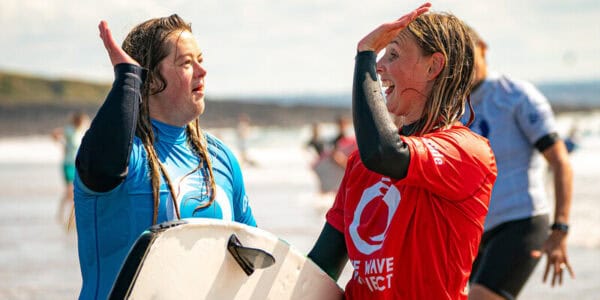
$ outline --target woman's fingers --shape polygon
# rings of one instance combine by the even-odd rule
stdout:
[[[112,64],[114,66],[120,63],[127,63],[139,65],[136,61],[127,54],[117,43],[114,39],[111,30],[110,30],[106,21],[102,20],[98,26],[99,30],[100,38],[102,39],[105,49],[106,49]]]
[[[431,6],[431,4],[429,3],[425,3],[418,8],[403,16],[397,19],[396,21],[389,23],[390,27],[390,30],[398,30],[398,31],[405,28],[409,24],[421,15],[427,12]]]
[[[100,35],[100,37],[102,40],[105,48],[108,54],[112,64],[115,65],[120,62],[116,62],[115,51],[116,43],[114,39],[106,21],[102,20],[98,26]]]
[[[431,3],[425,3],[418,8],[405,15],[393,22],[383,24],[370,33],[361,40],[358,45],[358,51],[362,51],[371,50],[377,52],[381,51],[384,48],[412,21],[422,14],[428,11],[431,6]]]
[[[576,277],[571,265],[570,264],[566,259],[564,263],[566,267],[566,269],[567,269],[569,273],[571,278],[574,279],[576,278],[574,277]]]

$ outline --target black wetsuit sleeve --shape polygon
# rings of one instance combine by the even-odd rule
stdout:
[[[399,179],[406,177],[410,160],[409,146],[401,140],[397,129],[389,116],[377,77],[376,70],[376,54],[372,51],[364,51],[358,53],[356,57],[354,76],[352,101],[353,121],[360,157],[364,165],[370,170],[392,178]]]
[[[90,189],[97,192],[106,192],[118,186],[127,177],[129,159],[136,127],[141,99],[140,91],[147,72],[141,67],[129,64],[119,64],[115,66],[115,79],[111,89],[105,101],[94,118],[82,141],[77,155],[76,164],[78,174],[82,182]]]
[[[330,224],[326,223],[315,245],[308,255],[308,257],[322,269],[332,278],[337,281],[345,265],[348,260],[348,256],[343,233],[334,228]]]
[[[546,135],[537,140],[534,145],[538,151],[543,152],[547,149],[551,147],[553,145],[560,139],[559,135],[555,132]]]

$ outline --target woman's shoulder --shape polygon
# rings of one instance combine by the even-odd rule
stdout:
[[[495,170],[495,157],[488,139],[472,131],[468,128],[461,124],[457,124],[445,130],[441,131],[434,137],[431,139],[437,139],[437,144],[443,144],[442,149],[446,149],[445,151],[457,153],[461,161],[470,160],[481,166],[489,166],[490,168]]]
[[[219,138],[216,136],[208,132],[203,132],[207,145],[209,149],[213,149],[221,151],[225,151],[229,150],[225,143]]]
[[[506,100],[512,99],[518,103],[520,103],[522,98],[542,99],[546,99],[534,84],[526,80],[515,78],[506,74],[499,74],[496,73],[485,80],[489,83],[488,87],[493,90],[497,94],[499,93],[504,96],[499,98]]]
[[[214,156],[221,159],[226,158],[230,161],[235,160],[235,156],[229,146],[228,146],[218,137],[208,132],[203,132],[207,145],[208,151]]]
[[[458,123],[446,129],[437,131],[426,135],[424,137],[431,140],[437,140],[440,142],[446,142],[457,146],[457,148],[469,148],[468,151],[472,151],[478,148],[487,151],[492,149],[489,145],[489,141],[484,137],[474,132],[470,129],[461,123]]]

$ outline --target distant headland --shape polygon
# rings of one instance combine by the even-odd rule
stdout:
[[[49,79],[23,74],[4,72],[0,71],[0,137],[48,134],[55,128],[64,125],[68,120],[70,114],[76,111],[83,111],[94,117],[110,88],[110,84],[66,79]],[[232,127],[236,125],[239,114],[246,113],[250,118],[254,126],[300,126],[315,122],[333,122],[338,115],[351,116],[351,100],[349,95],[320,95],[251,97],[239,98],[212,98],[207,95],[205,112],[201,117],[202,126],[211,128]],[[582,88],[577,86],[568,86],[549,85],[540,87],[545,94],[547,89],[551,94],[561,98],[555,101],[549,97],[555,112],[585,111],[598,108],[596,101],[588,103],[584,101],[570,101],[571,97]],[[590,88],[598,88],[592,84]],[[592,91],[595,96],[599,95]]]

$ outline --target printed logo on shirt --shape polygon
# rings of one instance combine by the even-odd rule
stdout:
[[[422,139],[424,142],[429,151],[432,155],[435,163],[437,165],[442,165],[444,156],[438,151],[435,145],[430,139],[426,138],[422,138]]]
[[[245,213],[248,207],[249,203],[248,196],[246,195],[244,195],[242,205],[242,213]]]
[[[401,196],[399,191],[391,182],[389,178],[382,178],[381,181],[366,189],[365,189],[355,210],[352,222],[349,227],[349,233],[354,246],[362,253],[368,255],[380,249],[387,233],[389,226],[401,200]],[[373,201],[383,201],[387,206],[387,221],[383,232],[372,235],[365,236],[359,232],[360,225],[365,208]],[[368,220],[369,218],[364,218]]]
[[[232,208],[228,195],[217,183],[216,188],[215,202],[209,206],[196,211],[194,210],[199,206],[201,206],[210,200],[210,194],[208,193],[207,186],[199,172],[196,172],[184,177],[178,178],[176,182],[179,182],[176,192],[178,194],[177,201],[180,211],[182,217],[186,216],[219,218],[227,221],[234,220]]]
[[[383,258],[375,258],[367,260],[350,260],[354,271],[352,279],[357,281],[360,284],[366,284],[371,292],[380,292],[385,290],[391,288],[393,281],[392,282],[394,267],[394,257],[387,257]],[[361,272],[365,274],[364,276],[360,276]]]

